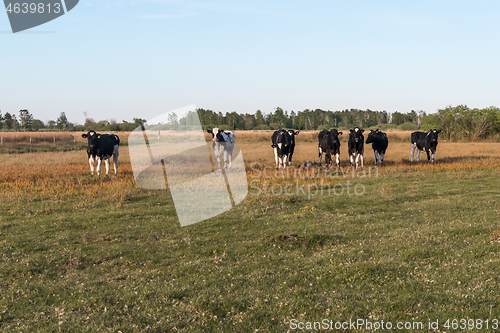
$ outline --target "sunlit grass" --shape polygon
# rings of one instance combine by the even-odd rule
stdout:
[[[180,228],[169,191],[145,191],[134,184],[127,146],[121,147],[118,176],[91,177],[85,151],[0,155],[0,248],[3,256],[0,265],[0,328],[4,331],[36,331],[209,332],[288,331],[293,318],[305,321],[364,319],[391,321],[423,321],[450,318],[499,318],[498,274],[500,225],[498,221],[500,145],[489,143],[439,143],[435,163],[409,163],[410,143],[391,139],[384,166],[365,178],[348,170],[347,143],[342,141],[341,164],[345,176],[282,174],[274,170],[274,155],[270,143],[270,133],[237,133],[236,137],[246,163],[248,180],[261,189],[267,187],[303,186],[307,193],[273,195],[270,191],[256,195],[252,187],[244,202],[220,216],[184,228]],[[347,181],[364,186],[364,195],[307,195],[308,185],[347,185]],[[306,161],[317,161],[317,144],[312,133],[298,137],[293,164],[295,168]],[[367,171],[374,160],[368,145],[365,150]]]

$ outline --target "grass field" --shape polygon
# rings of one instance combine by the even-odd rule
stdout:
[[[0,329],[10,332],[294,332],[292,323],[329,321],[338,322],[361,319],[372,322],[413,323],[409,332],[430,331],[429,322],[439,320],[437,332],[471,332],[471,322],[459,323],[456,329],[444,327],[447,319],[482,320],[482,332],[500,331],[499,257],[500,243],[499,201],[500,193],[500,145],[495,143],[438,143],[435,166],[424,163],[409,165],[409,133],[391,133],[384,168],[370,169],[373,159],[371,147],[365,147],[366,173],[347,172],[347,147],[345,134],[342,143],[340,173],[274,173],[274,159],[268,133],[240,133],[235,134],[245,160],[250,187],[248,197],[232,210],[212,219],[180,228],[169,191],[145,191],[135,186],[126,146],[121,148],[118,176],[91,178],[85,150],[0,155],[0,247],[2,255],[0,267]],[[316,133],[301,133],[298,137],[294,165],[317,160]],[[362,324],[355,330],[348,327],[344,331],[375,331]],[[474,328],[479,328],[479,321],[474,321]]]

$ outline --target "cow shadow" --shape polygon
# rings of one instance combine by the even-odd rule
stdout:
[[[472,156],[458,156],[438,158],[437,156],[435,159],[434,164],[449,164],[469,162],[481,162],[492,158],[491,156],[481,155],[476,155]],[[417,162],[415,158],[412,163],[409,158],[402,159],[402,163],[411,165],[428,164],[433,164],[428,162],[426,157]]]

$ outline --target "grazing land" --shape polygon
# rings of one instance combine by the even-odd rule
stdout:
[[[371,168],[373,157],[371,146],[365,145],[366,173],[347,170],[347,132],[341,137],[341,172],[306,171],[297,167],[306,161],[317,161],[317,132],[299,133],[291,171],[275,173],[273,152],[270,143],[271,132],[236,132],[236,139],[245,160],[250,187],[248,197],[232,210],[212,219],[180,228],[169,191],[146,191],[135,186],[126,145],[121,147],[118,176],[91,177],[85,150],[0,154],[0,250],[0,330],[9,332],[88,332],[279,332],[294,331],[291,322],[319,322],[324,319],[340,322],[361,319],[373,322],[421,322],[426,332],[430,321],[439,320],[439,332],[466,331],[463,327],[455,330],[443,327],[448,319],[482,320],[482,331],[493,331],[494,320],[500,320],[499,274],[500,260],[500,144],[484,142],[456,143],[439,141],[434,166],[425,162],[410,164],[409,132],[389,133],[389,146],[382,169]],[[359,326],[357,331],[369,331],[369,327]],[[123,143],[127,134],[118,134]]]

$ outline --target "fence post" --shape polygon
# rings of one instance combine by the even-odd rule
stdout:
[[[32,144],[32,137],[30,135],[30,144]]]
[[[4,140],[3,141],[3,136],[1,136],[1,144],[3,144]]]

